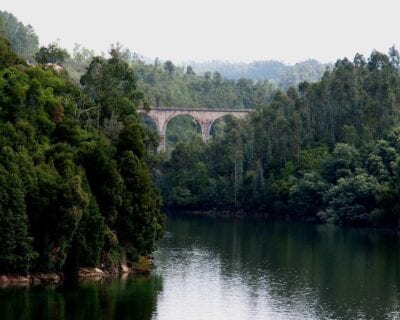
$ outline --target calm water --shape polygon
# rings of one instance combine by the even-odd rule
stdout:
[[[318,226],[296,223],[206,219],[202,218],[170,218],[168,226],[168,231],[155,255],[158,267],[152,276],[100,282],[85,282],[74,288],[53,287],[9,288],[0,289],[0,319],[169,319],[173,320],[200,319],[394,319],[400,319],[400,238],[396,235],[383,231],[351,229],[341,229],[330,226]]]

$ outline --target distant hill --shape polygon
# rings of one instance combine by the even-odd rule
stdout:
[[[219,61],[217,60],[203,63],[191,62],[183,63],[182,65],[188,66],[190,65],[196,73],[204,74],[206,72],[218,72],[225,78],[237,80],[241,78],[245,78],[259,81],[268,80],[286,88],[304,81],[314,82],[320,79],[326,69],[331,64],[323,64],[311,59],[306,61],[298,63],[292,66],[283,63],[275,60],[257,61],[250,63],[235,63]]]

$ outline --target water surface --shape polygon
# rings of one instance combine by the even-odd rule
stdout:
[[[280,222],[269,222],[200,218],[180,217],[169,219],[166,236],[159,244],[159,249],[155,254],[157,268],[151,276],[99,282],[84,282],[73,288],[54,287],[8,288],[0,289],[0,319],[160,319],[176,320],[197,319],[362,319],[400,319],[400,238],[394,233],[376,230],[341,228],[326,225]]]

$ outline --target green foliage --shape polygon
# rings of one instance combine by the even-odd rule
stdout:
[[[166,146],[168,151],[173,149],[179,143],[191,143],[194,139],[198,139],[201,134],[201,129],[199,124],[191,116],[187,115],[181,115],[174,118],[170,120],[166,129]]]
[[[104,246],[106,227],[104,219],[94,198],[92,197],[87,207],[84,211],[75,236],[77,240],[77,248],[79,265],[94,267],[99,265],[101,256]]]
[[[138,78],[138,87],[144,92],[144,96],[151,106],[158,108],[169,107],[202,108],[225,108],[229,109],[254,108],[258,105],[264,104],[268,102],[273,92],[275,87],[267,81],[262,81],[256,82],[248,79],[230,80],[223,78],[220,73],[206,73],[203,75],[196,75],[191,67],[186,68],[175,66],[170,60],[161,65],[157,61],[152,65],[146,64],[142,61],[134,58],[131,63],[134,70]]]
[[[363,173],[350,177],[339,179],[337,185],[331,187],[324,196],[324,201],[327,205],[326,209],[319,214],[324,219],[331,222],[358,224],[367,222],[371,219],[371,215],[376,206],[375,194],[377,186],[377,180],[373,177]]]
[[[6,37],[10,42],[13,51],[23,59],[32,61],[36,52],[38,51],[39,42],[38,38],[33,29],[31,25],[24,26],[15,16],[5,11],[0,11],[0,38]],[[4,48],[0,48],[0,52],[3,52]]]
[[[270,60],[265,61],[257,61],[250,63],[234,63],[215,61],[200,63],[192,63],[191,70],[201,74],[209,71],[214,72],[218,72],[224,77],[231,79],[238,80],[242,78],[250,79],[258,81],[262,81],[266,80],[278,84],[287,89],[291,86],[295,86],[299,83],[305,81],[314,82],[320,79],[328,65],[321,64],[314,60],[309,60],[298,63],[292,66],[288,66],[281,62]]]
[[[43,64],[49,64],[47,63],[56,64],[63,64],[69,57],[69,56],[68,52],[64,49],[59,47],[57,43],[53,43],[51,44],[50,44],[46,47],[41,47],[39,50],[35,55],[35,59],[38,63]]]
[[[359,166],[359,154],[357,149],[352,146],[342,143],[338,143],[335,147],[331,155],[327,156],[323,161],[323,174],[326,179],[330,182],[334,182],[343,177],[347,177],[352,175]]]
[[[19,64],[23,64],[22,60],[18,57],[10,47],[9,41],[6,39],[2,37],[0,37],[0,52],[2,53],[0,57],[0,70],[12,65]]]
[[[103,126],[106,130],[105,132],[109,137],[118,136],[118,132],[113,136],[113,131],[118,130],[118,122],[128,115],[135,114],[136,108],[144,104],[143,99],[143,94],[137,88],[135,74],[128,64],[123,58],[119,48],[110,50],[111,58],[107,59],[99,57],[95,57],[90,64],[86,74],[82,76],[81,81],[85,92],[98,107],[96,123],[97,128]],[[107,120],[115,121],[113,126],[107,128]]]
[[[293,185],[290,191],[290,200],[291,210],[297,214],[295,215],[304,216],[315,217],[318,212],[324,204],[323,197],[326,191],[327,191],[328,185],[319,175],[314,172],[309,172],[311,173],[307,173],[301,178]]]
[[[258,106],[255,112],[250,113],[245,120],[235,123],[228,119],[211,140],[208,146],[196,146],[194,142],[187,142],[183,145],[178,145],[161,167],[160,186],[167,205],[176,208],[235,208],[255,212],[260,211],[278,215],[287,215],[344,224],[399,226],[399,184],[400,130],[400,81],[398,52],[392,47],[388,56],[375,51],[366,59],[357,53],[353,63],[347,59],[338,60],[332,69],[325,72],[321,80],[315,83],[302,82],[297,88],[289,88],[287,92],[277,91],[269,103]],[[209,80],[213,77],[209,73],[203,76]]]
[[[146,147],[147,136],[139,121],[136,107],[141,101],[141,93],[136,91],[134,75],[129,66],[115,54],[109,60],[97,58],[102,64],[96,66],[98,72],[104,75],[104,86],[99,85],[98,79],[90,74],[85,77],[85,89],[95,91],[99,96],[88,96],[71,81],[67,73],[60,73],[39,65],[32,67],[21,64],[19,59],[11,50],[6,39],[0,38],[0,45],[4,45],[5,50],[0,51],[0,153],[0,272],[26,273],[32,270],[56,272],[63,270],[70,275],[75,274],[80,266],[97,266],[102,263],[115,268],[122,260],[121,252],[129,252],[128,258],[135,259],[140,254],[148,254],[154,249],[155,241],[161,237],[164,225],[163,217],[160,212],[161,200],[152,183],[146,161],[151,158]],[[101,115],[102,125],[92,122],[90,117],[80,116],[86,105],[104,111]],[[103,126],[112,116],[107,110],[117,115],[121,126],[112,136],[108,127]],[[106,97],[111,91],[117,103],[112,103]]]
[[[28,232],[28,219],[24,200],[25,192],[18,167],[13,161],[15,161],[15,156],[11,148],[3,147],[0,163],[0,269],[4,272],[26,272],[31,266],[37,255],[32,246],[32,239]]]

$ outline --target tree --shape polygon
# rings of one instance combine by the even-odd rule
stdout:
[[[186,74],[189,75],[196,75],[192,67],[191,66],[187,66],[186,70]]]
[[[138,256],[147,254],[153,250],[155,241],[160,238],[162,227],[159,210],[161,200],[152,186],[150,174],[144,163],[131,151],[125,151],[120,160],[119,166],[121,174],[124,178],[124,190],[122,196],[123,201],[122,206],[119,211],[118,219],[116,223],[116,228],[119,241],[129,260],[133,261],[137,260]]]
[[[0,163],[0,269],[2,273],[9,273],[13,272],[26,273],[29,271],[37,257],[37,255],[32,246],[32,239],[28,232],[28,218],[26,212],[26,206],[24,201],[25,191],[16,164],[12,161],[15,160],[12,150],[4,147],[2,151],[3,155],[1,161],[2,163],[7,157],[7,163],[5,167]]]
[[[329,222],[353,224],[367,224],[372,222],[372,217],[373,211],[377,208],[377,204],[375,196],[378,184],[376,179],[373,177],[364,173],[361,173],[354,176],[339,179],[337,185],[331,187],[324,196],[324,202],[327,208],[319,213],[321,218]]]
[[[175,70],[175,67],[173,63],[169,60],[164,63],[164,68],[169,75],[172,75]]]
[[[3,32],[0,32],[0,36],[7,38],[10,42],[13,51],[23,59],[32,61],[36,52],[38,51],[39,41],[37,36],[34,31],[33,27],[30,25],[25,26],[24,24],[17,20],[17,18],[10,13],[4,11],[0,11],[0,19],[2,27]]]
[[[128,65],[116,57],[101,61],[105,77],[93,77],[96,81],[90,83],[94,92],[99,91],[103,99],[95,100],[93,96],[88,97],[68,76],[66,72],[60,73],[39,65],[33,66],[26,65],[13,53],[7,40],[0,38],[0,81],[0,273],[53,272],[63,271],[65,276],[77,275],[78,267],[106,265],[113,268],[121,264],[121,249],[129,246],[130,258],[137,258],[136,254],[149,254],[163,231],[163,217],[160,212],[161,201],[152,184],[151,177],[146,163],[150,158],[145,147],[145,133],[135,112],[137,94],[133,74]],[[123,135],[109,138],[104,134],[109,134],[106,127],[96,128],[94,122],[84,121],[77,115],[84,105],[96,106],[101,103],[104,108],[113,107],[120,123]],[[119,216],[127,218],[124,222],[135,227],[135,233],[120,232],[121,240],[117,231],[124,230]],[[119,104],[107,105],[106,92],[114,93]],[[127,163],[127,172],[121,167]],[[95,87],[105,80],[104,86]],[[103,113],[103,119],[108,120],[107,115]],[[125,154],[133,154],[133,160]],[[129,216],[131,207],[134,214]]]
[[[37,53],[35,55],[35,59],[38,63],[45,64],[51,63],[52,64],[62,64],[70,57],[68,53],[65,49],[58,47],[60,46],[56,43],[52,43],[45,47],[41,47]]]
[[[326,157],[323,162],[323,176],[330,182],[334,182],[341,178],[351,176],[359,165],[359,153],[357,149],[347,144],[339,143],[335,147],[331,155]]]
[[[116,49],[112,49],[110,53],[111,58],[107,59],[100,57],[94,57],[88,69],[86,74],[82,76],[81,83],[86,93],[97,106],[97,121],[96,125],[98,129],[103,125],[105,119],[115,119],[119,121],[124,117],[128,115],[135,114],[136,108],[144,104],[143,97],[143,93],[137,90],[136,78],[132,69],[126,61],[121,57],[121,53]]]
[[[0,58],[0,70],[6,68],[6,67],[18,64],[23,64],[24,62],[11,50],[10,46],[9,41],[4,38],[0,37],[0,53],[1,51]]]
[[[291,205],[291,209],[299,216],[305,216],[316,217],[318,211],[320,211],[323,206],[323,198],[324,194],[328,188],[328,184],[315,172],[306,173],[302,178],[298,179],[290,191],[290,199],[289,204]]]

